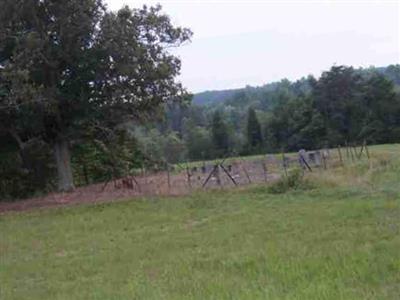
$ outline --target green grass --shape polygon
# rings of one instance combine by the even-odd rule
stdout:
[[[400,299],[400,160],[396,157],[400,152],[400,144],[371,147],[372,162],[357,162],[349,166],[309,175],[317,188],[306,190],[295,190],[282,194],[269,194],[266,186],[255,186],[244,189],[203,192],[180,198],[152,198],[123,202],[31,211],[0,216],[0,299],[308,299]]]

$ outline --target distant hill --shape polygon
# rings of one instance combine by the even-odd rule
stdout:
[[[378,72],[380,72],[389,79],[392,80],[395,85],[400,85],[400,64],[395,64],[397,65],[392,65],[385,67],[376,68]]]
[[[256,94],[258,98],[263,98],[268,91],[272,91],[282,86],[288,80],[284,80],[267,84],[262,86],[254,87],[248,86],[243,88],[222,90],[206,91],[194,94],[192,103],[198,105],[216,105],[224,103],[228,103],[232,105],[239,102],[244,103],[242,102],[254,101],[255,99],[254,95]],[[400,87],[400,64],[395,64],[384,67],[382,67],[359,69],[362,71],[375,70],[383,74],[395,84]],[[307,85],[305,82],[305,78],[298,80],[299,89],[307,89]],[[252,93],[251,98],[247,93]]]
[[[225,101],[226,100],[231,98],[238,92],[243,89],[227,89],[229,90],[209,91],[205,91],[200,93],[194,94],[193,100],[193,104],[202,105],[214,104]]]

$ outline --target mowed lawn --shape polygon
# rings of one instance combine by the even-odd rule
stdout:
[[[334,170],[314,176],[315,187],[308,190],[287,192],[283,194],[270,194],[264,185],[226,191],[209,191],[178,198],[152,198],[123,202],[11,213],[0,216],[0,299],[245,299],[400,299],[400,163],[392,157],[400,149],[397,145],[370,149],[375,158],[373,167],[364,161],[341,171]]]

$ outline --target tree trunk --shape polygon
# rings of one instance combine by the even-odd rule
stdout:
[[[74,187],[72,171],[71,166],[69,146],[68,141],[64,138],[60,138],[55,142],[54,147],[55,158],[57,167],[58,183],[58,190],[64,192],[68,192],[73,191],[75,187]]]

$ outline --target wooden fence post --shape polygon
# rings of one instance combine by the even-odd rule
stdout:
[[[215,173],[217,181],[217,183],[221,188],[221,184],[220,171],[220,166],[218,163],[216,166]]]
[[[322,152],[322,156],[324,169],[325,171],[327,169],[327,165],[326,161],[325,150],[320,151]]]
[[[170,178],[170,170],[168,162],[167,164],[167,179],[168,187],[169,191],[171,187]]]
[[[364,141],[364,145],[366,152],[366,153],[368,160],[370,159],[370,155],[369,152],[368,147],[365,140]]]
[[[301,158],[302,163],[304,163],[304,164],[310,172],[312,172],[312,168],[310,166],[307,162],[303,155],[300,155],[300,160]]]
[[[228,158],[226,157],[224,158],[223,159],[223,160],[216,164],[213,169],[208,176],[202,185],[202,188],[204,188],[208,182],[210,178],[211,178],[215,171],[218,166],[218,165],[222,165],[225,161]]]
[[[353,148],[355,159],[356,157],[359,161],[360,159],[360,158],[357,152],[357,148],[356,144],[353,144],[352,146],[352,150]]]
[[[135,176],[132,175],[131,177],[132,179],[135,183],[138,189],[138,192],[141,192],[141,187],[139,183],[135,177]]]
[[[283,150],[282,153],[282,163],[284,170],[285,177],[288,177],[286,165],[286,161],[285,156]]]
[[[360,152],[358,153],[358,157],[360,160],[363,152],[364,146],[364,145],[363,143],[361,146]]]
[[[187,176],[188,184],[189,188],[192,188],[191,181],[191,175],[187,162],[186,163],[186,168]]]
[[[235,185],[236,187],[237,185],[237,184],[235,180],[234,179],[230,174],[221,163],[220,166],[223,170],[228,176]]]
[[[242,164],[241,162],[241,166],[250,184],[251,183],[252,183],[251,179],[247,171],[247,170],[244,165],[243,166],[244,160],[241,158],[240,157]]]
[[[343,165],[343,161],[341,152],[341,148],[339,144],[337,147],[338,152],[341,165]]]
[[[263,171],[264,177],[264,181],[267,182],[267,164],[264,160],[262,161]]]
[[[353,163],[355,161],[354,156],[352,149],[352,146],[351,145],[347,146],[349,147],[349,150],[351,157]]]
[[[209,180],[212,176],[214,173],[216,167],[215,165],[212,171],[211,171],[206,179],[202,185],[203,189],[205,187]]]

